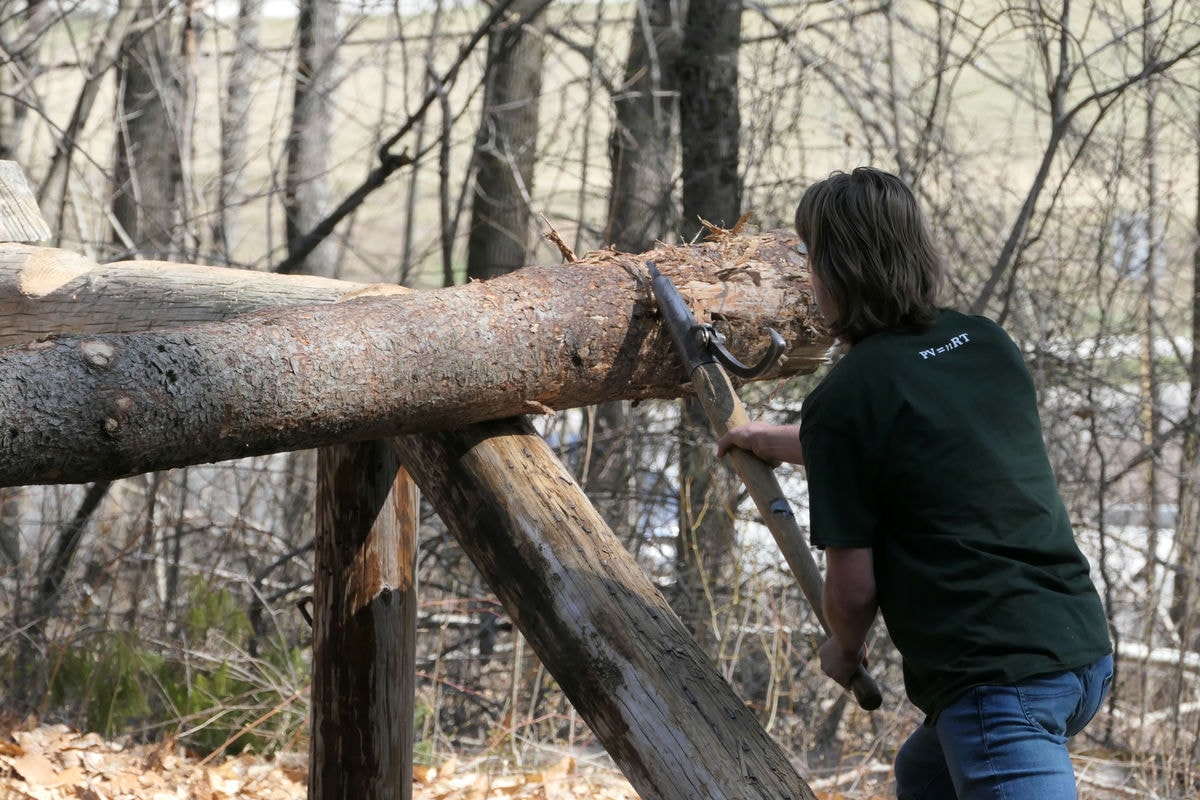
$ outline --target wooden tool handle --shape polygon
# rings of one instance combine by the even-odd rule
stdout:
[[[830,633],[822,602],[824,581],[772,468],[748,451],[733,447],[727,455],[735,471],[746,486],[759,511],[764,523],[773,536],[826,634]],[[708,363],[697,366],[690,378],[718,438],[733,428],[750,422],[726,373],[718,364]],[[864,666],[860,666],[851,680],[851,689],[859,705],[866,710],[874,710],[882,705],[882,696],[877,684]]]

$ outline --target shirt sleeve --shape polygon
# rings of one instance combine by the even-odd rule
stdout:
[[[881,434],[873,423],[871,409],[862,392],[851,392],[844,398],[836,385],[816,389],[805,402],[800,433],[803,448],[810,503],[810,538],[814,547],[873,547],[879,525],[879,501],[877,483],[880,472]]]

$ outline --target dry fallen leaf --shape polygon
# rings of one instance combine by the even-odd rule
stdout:
[[[426,784],[432,783],[438,777],[438,770],[436,766],[420,765],[414,765],[412,769],[414,780],[419,783]]]
[[[11,757],[5,757],[1,759],[6,763],[28,784],[38,786],[48,786],[55,785],[57,771],[54,764],[44,756],[37,752],[27,752],[22,755]]]
[[[576,762],[574,758],[567,756],[557,763],[541,771],[527,776],[530,782],[540,783],[544,783],[548,781],[561,779],[575,772]]]

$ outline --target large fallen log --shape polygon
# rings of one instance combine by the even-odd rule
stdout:
[[[0,485],[75,483],[245,456],[456,427],[473,422],[615,400],[677,397],[689,389],[656,313],[642,266],[651,257],[691,301],[698,320],[717,322],[735,353],[752,362],[766,344],[765,328],[776,327],[789,343],[785,359],[764,378],[809,372],[822,362],[827,344],[814,320],[808,274],[787,235],[763,234],[656,250],[640,257],[601,251],[573,264],[527,268],[497,279],[442,290],[362,297],[326,305],[268,309],[221,322],[139,332],[54,336],[0,352]],[[55,284],[41,251],[9,244],[5,253],[25,252],[42,277],[11,266],[3,274],[0,316],[19,315],[27,337],[43,336],[85,300],[88,325],[126,331],[150,324],[129,310],[128,286],[119,300],[96,286],[86,269]],[[169,269],[159,268],[146,306],[170,305]],[[246,272],[187,266],[192,282],[202,273],[246,280]],[[332,286],[313,287],[316,302],[330,302]],[[106,316],[109,304],[123,311]],[[215,319],[231,312],[211,309]]]
[[[814,798],[786,756],[720,674],[547,445],[524,420],[500,420],[450,432],[394,438],[396,451],[564,692],[642,798],[658,800],[716,800],[720,798]]]

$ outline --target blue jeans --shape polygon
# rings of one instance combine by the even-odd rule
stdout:
[[[942,711],[933,725],[922,725],[901,747],[894,765],[898,800],[1073,800],[1077,797],[1075,777],[1066,742],[1092,719],[1106,696],[1112,677],[1112,657],[1107,656],[1083,668],[1029,678],[1013,686],[989,685],[969,689]]]

